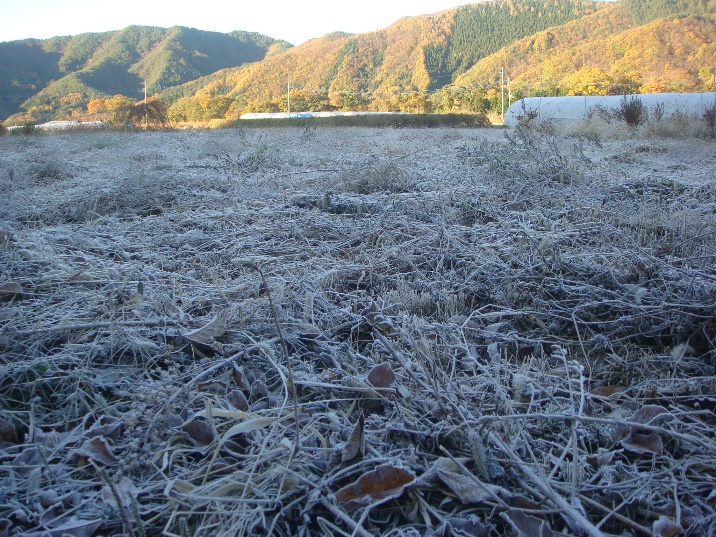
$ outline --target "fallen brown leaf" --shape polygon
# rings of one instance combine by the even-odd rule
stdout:
[[[47,451],[43,446],[29,446],[22,450],[20,454],[13,459],[10,466],[13,468],[14,472],[21,476],[25,477],[31,474],[36,469],[41,467],[48,456]]]
[[[653,425],[659,422],[674,417],[665,408],[657,405],[645,405],[634,413],[634,415],[627,421],[616,425],[614,432],[614,442],[620,442],[623,447],[633,452],[640,454],[648,453],[661,454],[663,451],[663,443],[659,435],[655,433],[645,434],[638,433],[640,429],[639,424]]]
[[[490,484],[484,483],[475,476],[471,474],[467,475],[463,469],[462,469],[450,459],[446,458],[441,458],[436,463],[437,474],[439,478],[465,504],[472,503],[479,503],[489,500],[495,501],[496,497],[507,493],[501,487]]]
[[[84,442],[75,452],[78,455],[84,456],[104,465],[114,465],[118,462],[106,440],[103,436],[96,436]]]
[[[226,331],[227,325],[226,312],[223,311],[218,314],[207,324],[200,328],[187,333],[183,336],[187,339],[193,342],[209,346],[214,343],[215,339],[221,337]]]
[[[17,435],[14,426],[8,421],[4,419],[0,418],[0,442],[8,442],[16,444],[18,441]]]
[[[379,466],[374,470],[364,474],[354,483],[344,487],[335,493],[335,499],[342,503],[354,502],[359,504],[366,505],[373,503],[381,503],[400,496],[403,492],[404,488],[415,480],[415,475],[405,469],[386,464]]]
[[[242,391],[235,389],[230,392],[227,397],[228,400],[231,405],[238,410],[247,411],[249,410],[249,405],[247,400]]]
[[[117,499],[114,494],[115,490],[122,505],[116,507],[130,507],[132,500],[137,498],[141,490],[137,488],[129,478],[125,476],[114,486],[114,491],[107,485],[103,486],[102,495],[105,500],[115,505],[116,505]]]
[[[555,537],[555,533],[546,521],[525,513],[521,510],[517,509],[511,509],[500,514],[512,527],[517,533],[517,537]]]
[[[683,530],[682,526],[669,518],[662,515],[659,519],[654,522],[652,530],[654,537],[675,537],[682,534]]]
[[[589,392],[593,395],[600,397],[609,397],[617,393],[625,391],[626,389],[625,387],[618,385],[611,385],[607,386],[603,386],[595,388]]]
[[[102,416],[97,420],[93,426],[84,433],[85,438],[90,438],[98,436],[104,436],[105,438],[109,438],[115,441],[119,438],[121,432],[121,428],[123,424],[121,419],[109,416]]]
[[[543,506],[524,496],[518,495],[510,495],[504,497],[505,502],[510,506],[514,508],[520,509],[531,510],[538,510],[543,508]]]
[[[476,330],[481,328],[480,324],[472,320],[468,317],[463,315],[456,315],[452,317],[447,321],[450,323],[456,324],[464,328]]]
[[[472,515],[468,519],[455,517],[447,519],[431,533],[426,534],[432,537],[487,537],[489,532],[486,526],[479,521],[476,516]]]
[[[658,422],[662,421],[672,416],[664,407],[657,405],[645,405],[632,416],[629,421],[633,423],[646,424],[653,425]]]
[[[609,465],[612,461],[615,455],[615,451],[604,451],[606,452],[599,453],[595,455],[585,457],[585,461],[589,464],[596,469],[602,466]]]
[[[198,445],[202,446],[206,446],[212,443],[214,439],[214,434],[213,430],[209,424],[203,421],[197,420],[196,420],[183,424],[182,429],[188,436],[188,437]]]
[[[43,531],[22,533],[24,537],[64,537],[68,535],[72,537],[91,537],[102,526],[102,520],[84,520],[73,517],[62,525],[51,529],[44,529]]]
[[[363,456],[365,452],[364,417],[364,413],[361,411],[357,422],[353,429],[349,438],[342,450],[341,455],[341,461],[346,462],[352,460],[358,456],[358,455]]]
[[[396,379],[395,374],[388,363],[383,363],[374,367],[369,373],[367,377],[368,382],[373,386],[377,388],[388,388]]]
[[[205,392],[221,394],[227,393],[226,392],[227,387],[225,383],[221,382],[213,381],[207,382],[197,382],[196,387],[197,391],[201,392]]]
[[[23,289],[21,285],[15,282],[7,282],[0,285],[0,301],[9,301],[17,299],[21,299],[23,294]]]
[[[661,437],[656,434],[644,434],[632,433],[621,441],[621,445],[626,449],[638,454],[650,453],[657,454],[663,454],[663,443]]]
[[[248,375],[243,371],[243,368],[235,367],[231,374],[231,376],[234,382],[239,389],[251,392],[251,383],[252,381],[248,379]]]

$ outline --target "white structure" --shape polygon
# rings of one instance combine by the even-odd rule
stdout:
[[[400,114],[397,112],[357,112],[347,111],[345,112],[294,112],[290,113],[290,118],[330,117],[345,116],[376,115],[391,115]],[[247,113],[240,116],[240,119],[270,119],[289,118],[288,114],[284,112],[278,113]]]
[[[598,106],[613,112],[619,111],[623,96],[573,96],[571,97],[533,97],[521,99],[510,106],[505,113],[504,122],[506,126],[513,127],[517,125],[526,112],[531,115],[536,114],[536,120],[554,120],[560,122],[582,121],[591,109]],[[662,106],[666,118],[676,112],[701,118],[706,110],[716,105],[716,93],[663,93],[634,95],[640,99],[650,113],[658,106]]]
[[[81,121],[52,121],[36,125],[35,128],[43,130],[64,130],[78,128],[100,128],[105,126],[105,122],[99,121],[83,122]]]

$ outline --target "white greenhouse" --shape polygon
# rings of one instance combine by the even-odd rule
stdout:
[[[531,97],[522,99],[512,104],[505,112],[504,125],[511,127],[516,126],[523,117],[533,115],[537,121],[550,120],[561,122],[571,122],[583,120],[593,108],[598,107],[614,113],[619,110],[623,96],[570,96],[568,97]],[[640,99],[650,114],[658,107],[662,109],[666,117],[678,112],[690,116],[701,118],[706,111],[716,105],[716,92],[708,93],[663,93],[634,95]]]
[[[389,115],[401,114],[397,112],[374,112],[352,111],[327,111],[323,112],[290,112],[290,118],[332,117],[345,116]],[[253,119],[285,119],[289,117],[288,112],[279,112],[277,113],[246,113],[240,116],[240,119],[244,120]]]

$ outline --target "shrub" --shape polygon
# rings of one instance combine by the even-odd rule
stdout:
[[[7,134],[8,132],[7,128],[1,123],[0,124],[0,136],[3,135]]]
[[[208,121],[207,127],[211,129],[220,129],[233,128],[237,126],[237,122],[236,119],[212,119]]]
[[[410,175],[406,169],[399,166],[393,160],[384,160],[376,162],[364,162],[343,171],[340,178],[339,189],[345,192],[350,192],[360,194],[368,194],[378,192],[391,192],[396,193],[407,192],[413,187]]]
[[[31,172],[36,184],[46,184],[52,181],[73,177],[73,174],[63,165],[55,161],[48,161],[46,162],[36,162],[31,168]]]
[[[20,128],[14,128],[8,132],[12,133],[10,134],[27,135],[36,134],[38,131],[34,123],[30,121],[26,121]]]
[[[716,105],[714,105],[704,111],[702,119],[707,126],[712,136],[716,135]]]
[[[597,105],[590,107],[585,116],[585,121],[592,121],[597,120],[608,124],[613,121],[613,114],[611,110],[606,107],[602,105]]]
[[[704,116],[703,121],[700,121],[698,117],[682,111],[677,111],[667,116],[665,115],[660,121],[652,120],[648,121],[645,133],[650,136],[654,136],[674,138],[701,138],[713,136],[713,129],[707,116],[708,110]]]
[[[631,127],[637,127],[647,121],[647,111],[646,107],[638,96],[628,96],[624,95],[621,101],[619,110],[617,112],[617,117],[622,120]]]
[[[115,109],[108,119],[109,124],[115,126],[144,126],[145,124],[154,128],[162,128],[166,126],[168,122],[167,115],[167,105],[162,101],[157,99],[153,99],[146,102],[130,103]]]
[[[521,113],[516,116],[517,121],[519,126],[526,127],[530,125],[533,121],[539,117],[539,110],[527,109],[524,100],[522,100]]]
[[[485,146],[478,149],[472,155],[476,162],[486,162],[491,174],[506,180],[516,180],[521,183],[529,182],[556,183],[567,185],[580,181],[591,166],[591,162],[584,152],[588,144],[599,146],[600,142],[597,136],[569,136],[571,142],[565,143],[566,137],[562,136],[556,126],[549,122],[542,122],[531,128],[518,127],[505,133],[505,138],[510,143],[500,146]]]

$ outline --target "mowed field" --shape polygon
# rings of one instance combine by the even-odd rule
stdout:
[[[152,132],[99,131],[0,137],[0,535],[363,536],[711,535],[716,529],[716,147],[713,138],[652,136],[625,128],[562,131],[545,126],[522,129],[381,129],[310,127]]]

